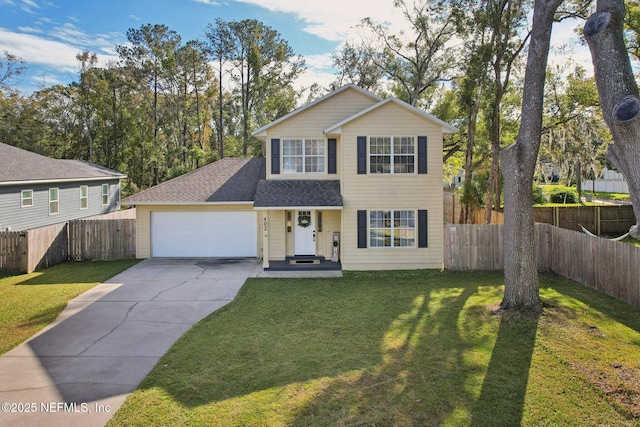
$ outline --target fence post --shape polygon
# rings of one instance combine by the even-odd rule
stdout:
[[[599,235],[601,234],[601,213],[600,206],[596,206],[596,234]]]

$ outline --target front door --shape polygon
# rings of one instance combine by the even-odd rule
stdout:
[[[296,214],[295,233],[294,237],[295,243],[295,255],[315,255],[316,251],[315,240],[315,227],[313,219],[314,211],[297,211]]]

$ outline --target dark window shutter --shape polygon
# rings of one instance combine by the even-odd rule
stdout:
[[[428,239],[427,228],[428,217],[427,210],[418,210],[418,248],[428,248]]]
[[[418,136],[418,174],[427,174],[427,136]]]
[[[367,210],[357,210],[357,230],[358,248],[367,248]]]
[[[280,139],[271,139],[271,174],[280,174]]]
[[[366,136],[357,136],[357,174],[366,174],[366,168],[367,160],[366,162],[367,150],[367,140]]]
[[[337,174],[337,139],[328,139],[328,174]]]

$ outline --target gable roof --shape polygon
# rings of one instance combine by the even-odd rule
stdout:
[[[380,97],[355,85],[350,83],[339,88],[321,97],[314,101],[296,109],[288,114],[283,116],[252,132],[251,136],[256,136],[270,128],[296,115],[346,90],[350,89],[355,90],[366,96],[371,98],[376,101],[383,101]]]
[[[324,130],[324,134],[340,133],[339,129],[340,127],[381,107],[390,103],[393,103],[400,106],[405,109],[414,113],[441,126],[443,133],[457,133],[459,129],[430,114],[394,97],[389,97],[359,112],[354,115],[343,120],[335,124]]]
[[[155,204],[172,204],[231,203],[253,202],[259,179],[264,179],[266,175],[265,159],[228,158],[224,158],[193,171],[162,183],[121,200],[121,204],[132,205]]]
[[[336,180],[261,180],[258,185],[255,196],[254,208],[284,208],[305,207],[310,208],[319,207],[340,209],[343,205],[343,200],[340,191],[340,181]]]
[[[0,142],[0,186],[16,185],[29,183],[98,180],[126,178],[126,175],[110,169],[84,161],[76,160],[54,159]]]

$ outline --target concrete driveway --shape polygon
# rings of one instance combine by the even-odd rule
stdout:
[[[232,300],[245,281],[258,267],[256,260],[194,259],[149,259],[142,262],[72,300],[57,320],[31,339],[0,358],[0,426],[103,426],[175,341],[195,323]]]

